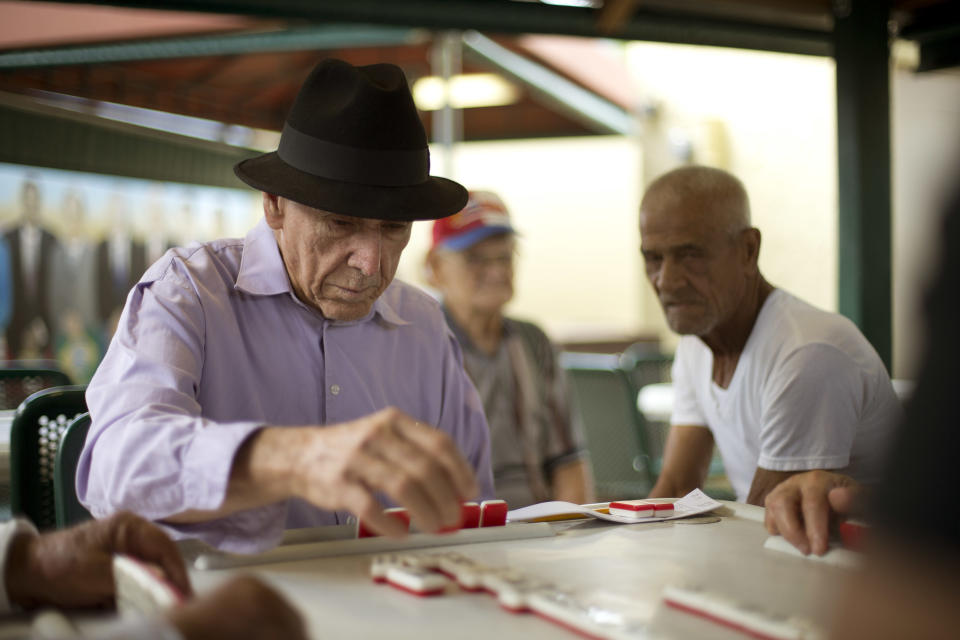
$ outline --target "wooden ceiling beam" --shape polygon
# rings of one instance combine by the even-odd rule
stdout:
[[[618,33],[623,30],[624,26],[631,18],[637,7],[639,0],[607,0],[599,12],[596,22],[596,28],[601,34],[612,35]]]

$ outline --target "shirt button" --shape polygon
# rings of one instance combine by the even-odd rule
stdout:
[[[339,385],[335,384],[330,387],[330,391],[333,395],[337,395],[339,394],[341,389]]]

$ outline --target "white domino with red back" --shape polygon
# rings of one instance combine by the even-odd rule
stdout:
[[[117,607],[119,611],[134,611],[143,614],[159,613],[184,601],[184,596],[164,578],[159,567],[148,565],[129,556],[118,554],[113,556],[113,571],[115,583]]]

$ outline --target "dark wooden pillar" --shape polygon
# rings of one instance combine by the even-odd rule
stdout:
[[[892,322],[890,127],[888,0],[834,0],[835,32],[834,52],[836,63],[837,100],[839,226],[839,311],[855,322],[878,352],[889,370],[891,365],[892,346],[891,342]]]

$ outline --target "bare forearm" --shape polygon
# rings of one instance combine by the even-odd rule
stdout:
[[[705,480],[713,450],[714,444],[711,432],[706,427],[677,425],[671,428],[665,448],[663,469],[649,495],[650,498],[680,497],[701,486]]]
[[[164,519],[173,524],[195,523],[222,518],[239,511],[256,508],[286,499],[292,495],[290,488],[290,475],[292,467],[291,452],[296,450],[296,440],[306,435],[302,432],[307,427],[269,427],[260,430],[248,438],[236,453],[231,469],[227,493],[221,506],[215,510],[189,510]]]
[[[663,473],[658,477],[657,481],[647,497],[652,498],[681,497],[701,486],[702,482],[698,481],[696,477],[673,477]]]
[[[755,473],[746,502],[753,505],[760,506],[764,506],[767,495],[771,492],[783,481],[801,472],[787,471],[774,471],[758,467]]]
[[[582,504],[592,502],[594,498],[592,483],[589,467],[585,461],[580,459],[556,467],[552,474],[553,499]]]

